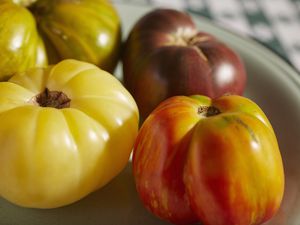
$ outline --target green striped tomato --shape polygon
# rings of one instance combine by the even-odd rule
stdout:
[[[117,64],[121,39],[121,27],[119,17],[113,5],[107,0],[86,0],[82,1],[72,0],[39,0],[34,2],[31,0],[5,0],[0,2],[0,20],[1,24],[0,29],[0,45],[1,49],[0,54],[1,59],[0,64],[0,80],[6,80],[15,73],[23,71],[31,67],[47,65],[47,63],[54,64],[63,59],[72,58],[93,63],[105,70],[112,72]]]

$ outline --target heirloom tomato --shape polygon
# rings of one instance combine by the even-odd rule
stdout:
[[[36,0],[0,0],[0,50],[0,80],[6,80],[16,72],[21,72],[32,67],[56,63],[63,59],[72,58],[93,63],[110,72],[112,72],[117,63],[119,55],[119,49],[121,42],[121,27],[119,17],[113,5],[108,0]]]
[[[124,168],[128,161],[138,130],[138,110],[133,98],[117,79],[110,74],[89,63],[72,60],[65,60],[55,65],[45,68],[36,68],[14,76],[7,82],[0,82],[0,196],[16,204],[27,207],[44,208],[51,208],[65,205],[76,201],[106,184]]]
[[[198,29],[191,16],[181,11],[170,9],[156,9],[142,16],[133,27],[130,32],[124,46],[124,51],[122,60],[123,64],[124,82],[126,87],[134,97],[140,110],[141,119],[145,119],[154,108],[162,101],[172,96],[179,95],[190,95],[199,94],[208,96],[212,98],[219,97],[226,93],[241,95],[245,89],[247,74],[241,58],[235,51],[216,37]],[[145,94],[145,89],[147,89],[152,94]]]
[[[233,95],[231,96],[223,96],[214,100],[204,96],[194,96],[190,97],[178,96],[170,98],[161,103],[150,115],[143,124],[140,130],[135,144],[133,158],[133,169],[137,190],[144,205],[156,215],[175,224],[187,224],[198,221],[205,225],[249,225],[260,224],[271,218],[279,208],[283,196],[284,186],[284,174],[281,156],[275,134],[269,121],[261,109],[249,98]]]

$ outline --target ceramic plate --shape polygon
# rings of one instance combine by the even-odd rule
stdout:
[[[278,215],[267,225],[300,225],[300,117],[300,75],[284,61],[267,49],[255,42],[227,31],[213,24],[207,20],[193,15],[195,21],[200,29],[216,36],[236,50],[243,57],[248,73],[248,81],[245,95],[258,103],[271,121],[278,139],[284,162],[286,178],[286,189],[283,203]],[[110,183],[100,190],[91,194],[77,203],[68,206],[50,210],[27,209],[15,206],[0,198],[0,225],[7,225],[121,225],[152,225],[169,224],[156,218],[144,209],[137,196],[131,171],[130,162],[123,172]],[[129,30],[138,18],[153,8],[120,4],[115,4],[123,22],[124,37],[126,37]],[[120,66],[115,74],[121,78]]]

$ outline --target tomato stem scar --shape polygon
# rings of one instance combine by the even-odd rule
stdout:
[[[67,95],[64,93],[60,91],[51,91],[47,88],[45,88],[45,90],[36,96],[35,100],[38,104],[39,106],[44,107],[51,107],[59,109],[65,108],[69,108],[70,106],[71,99],[69,99]]]
[[[199,114],[203,115],[207,117],[214,116],[219,114],[222,112],[219,109],[214,106],[201,106],[199,107],[198,108],[198,114]]]

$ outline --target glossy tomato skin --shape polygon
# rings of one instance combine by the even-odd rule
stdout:
[[[127,163],[138,131],[138,109],[132,97],[119,81],[110,74],[91,64],[73,60],[66,60],[45,69],[33,69],[21,74],[13,76],[9,81],[0,83],[0,185],[0,196],[20,206],[38,208],[52,208],[66,205],[76,201],[105,185],[119,173]],[[68,107],[60,108],[41,106],[38,101],[38,97],[46,88],[52,91],[58,91],[67,95],[70,100]]]
[[[260,224],[271,218],[279,208],[282,199],[284,188],[284,174],[282,162],[276,138],[270,123],[262,111],[255,103],[248,99],[240,96],[225,96],[212,100],[208,97],[200,96],[187,97],[178,96],[169,99],[160,104],[148,117],[141,128],[134,149],[133,168],[137,189],[142,200],[146,207],[156,215],[177,224],[187,224],[196,219],[206,225],[241,225]],[[180,207],[186,211],[185,215],[178,213]],[[178,204],[174,204],[175,199]]]
[[[0,80],[6,80],[17,72],[21,72],[31,67],[40,66],[57,63],[61,60],[71,58],[89,62],[97,65],[106,71],[113,72],[119,58],[119,52],[121,41],[121,26],[119,17],[113,5],[108,0],[93,0],[83,1],[71,0],[67,1],[61,0],[41,0],[35,1],[7,0],[0,3],[0,20],[1,24],[0,33],[1,36],[0,47],[6,51],[1,51],[0,55],[2,59],[0,63]]]
[[[141,116],[145,119],[148,114],[162,101],[174,95],[187,95],[202,94],[214,98],[221,96],[225,93],[238,94],[242,94],[246,83],[246,73],[241,59],[232,49],[211,35],[202,31],[198,31],[196,26],[190,17],[186,14],[174,10],[162,9],[158,9],[147,14],[138,21],[132,29],[126,42],[123,60],[124,83],[128,89],[134,96],[140,109]],[[151,94],[145,94],[145,90]]]
[[[116,10],[110,1],[104,0],[89,0],[81,1],[73,0],[69,1],[61,0],[37,0],[30,8],[37,21],[40,33],[41,33],[46,45],[50,64],[56,63],[63,59],[72,58],[92,63],[107,71],[112,72],[116,65],[119,58],[119,52],[121,41],[121,26],[119,16]]]
[[[167,102],[163,105],[155,110],[146,120],[143,124],[139,132],[135,145],[133,157],[133,171],[137,190],[143,202],[147,208],[155,214],[162,218],[177,224],[189,224],[198,220],[190,208],[190,204],[183,181],[183,171],[186,155],[192,132],[193,127],[199,120],[197,113],[198,101],[194,99],[190,98],[184,100],[175,98],[173,102]],[[206,103],[205,97],[203,102]]]
[[[18,5],[27,7],[28,6],[29,6],[38,0],[8,0],[6,1],[10,1]]]
[[[30,12],[25,8],[7,1],[2,1],[0,4],[0,21],[1,25],[0,30],[0,45],[1,49],[0,54],[0,81],[6,80],[13,74],[17,72],[21,72],[34,65],[39,66],[45,66],[47,62],[45,47],[36,29],[36,23],[34,18]]]

